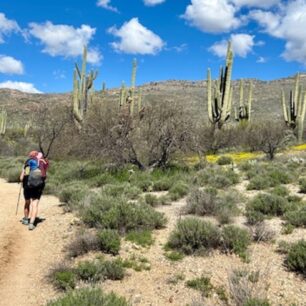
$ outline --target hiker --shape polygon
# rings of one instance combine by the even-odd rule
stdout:
[[[22,224],[29,226],[29,230],[35,229],[35,222],[38,212],[38,204],[45,186],[46,174],[48,167],[48,161],[43,158],[43,153],[36,151],[32,151],[29,153],[29,157],[26,161],[23,167],[20,177],[20,181],[22,182],[24,190],[25,205],[24,206],[24,216],[22,220]]]

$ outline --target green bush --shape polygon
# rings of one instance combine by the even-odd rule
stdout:
[[[146,203],[147,204],[153,207],[155,207],[159,205],[159,201],[158,197],[152,194],[146,194],[144,198]]]
[[[208,189],[204,189],[206,190],[200,189],[192,190],[190,193],[187,198],[187,204],[185,208],[185,213],[188,214],[195,214],[200,216],[209,215],[214,215],[217,209],[218,204],[217,191],[216,189],[210,188]]]
[[[220,165],[228,165],[233,163],[233,159],[230,157],[226,156],[222,156],[217,159],[217,164]]]
[[[83,261],[79,263],[75,270],[75,272],[77,276],[80,280],[91,282],[96,282],[100,280],[101,278],[101,274],[99,270],[99,266],[96,262],[92,261]]]
[[[306,193],[306,178],[301,178],[299,181],[300,188],[300,192],[302,193]]]
[[[219,222],[223,224],[231,222],[233,216],[237,215],[239,211],[237,205],[235,197],[229,193],[218,195],[218,191],[213,188],[204,189],[206,190],[200,189],[192,190],[187,198],[187,204],[185,208],[185,213],[190,214],[194,214],[202,216],[205,215],[211,215],[216,216]]]
[[[245,214],[247,218],[248,224],[253,225],[263,222],[265,218],[265,215],[262,213],[258,211],[251,209],[247,209]]]
[[[21,172],[20,168],[13,168],[9,169],[6,175],[6,178],[9,183],[15,183],[20,182],[20,176]]]
[[[247,190],[262,190],[266,189],[270,187],[270,183],[269,178],[258,175],[251,178],[248,185],[247,186]]]
[[[268,300],[265,299],[263,300],[256,298],[252,298],[248,300],[242,305],[245,306],[269,306],[271,305]]]
[[[214,288],[213,285],[212,285],[209,277],[202,276],[202,277],[187,281],[186,284],[187,287],[192,288],[201,292],[201,293],[204,297],[208,297],[212,295],[211,294]]]
[[[284,186],[279,185],[281,186],[276,186],[272,191],[273,194],[283,197],[285,197],[289,195],[289,191],[288,188],[287,188]]]
[[[125,198],[120,198],[114,199],[110,203],[108,198],[104,202],[97,203],[97,206],[91,205],[87,208],[83,215],[83,219],[86,224],[103,228],[118,230],[121,233],[129,232],[133,230],[158,229],[163,227],[166,222],[164,215],[156,211],[150,206],[137,203],[129,203]]]
[[[246,230],[233,225],[228,225],[223,228],[222,233],[222,239],[225,250],[229,250],[242,257],[245,257],[247,248],[250,244],[251,242],[251,238],[250,233]]]
[[[110,279],[111,280],[119,280],[123,279],[124,275],[124,269],[121,261],[119,260],[107,261],[100,259],[92,261],[86,261],[80,262],[75,270],[77,276],[79,280],[87,281],[98,282],[97,281]]]
[[[153,190],[156,191],[167,191],[171,188],[173,184],[173,180],[169,178],[164,178],[159,180],[155,182],[154,182],[153,186]]]
[[[65,290],[74,289],[76,285],[76,275],[73,269],[69,268],[66,264],[62,264],[52,269],[49,275],[49,278],[52,283],[57,289],[61,290]]]
[[[79,208],[81,205],[82,207],[81,202],[85,197],[86,195],[90,194],[90,192],[87,186],[81,183],[74,182],[63,186],[59,194],[59,200],[63,203],[67,203],[70,210],[74,210]]]
[[[106,253],[113,254],[111,255],[116,255],[119,253],[120,247],[120,237],[117,231],[109,229],[102,229],[98,234],[98,235],[100,250]]]
[[[126,236],[126,240],[133,242],[141,246],[146,247],[152,245],[154,241],[152,236],[152,232],[148,230],[145,230],[141,231],[130,231]]]
[[[278,196],[273,194],[261,193],[256,196],[248,203],[246,208],[247,212],[254,211],[261,214],[271,216],[281,216],[285,213],[288,208],[288,204],[287,200],[280,196]]]
[[[181,251],[186,254],[191,254],[200,252],[204,251],[208,251],[219,246],[220,242],[220,233],[218,228],[209,222],[202,221],[196,218],[188,218],[178,221],[175,230],[171,234],[169,238],[168,245],[170,248],[175,249]]]
[[[289,270],[299,273],[300,273],[304,276],[306,276],[306,242],[305,240],[301,240],[296,243],[291,245],[285,261],[285,263]]]
[[[296,227],[306,227],[306,207],[303,207],[303,208],[291,211],[288,211],[285,215],[285,219],[292,225]]]
[[[179,261],[183,259],[184,258],[184,254],[180,252],[176,251],[170,251],[172,252],[167,252],[165,253],[165,257],[171,261]]]
[[[188,194],[189,187],[187,184],[182,181],[177,181],[179,182],[174,183],[172,187],[169,190],[169,195],[171,199],[175,201],[183,197]]]
[[[83,288],[67,293],[66,295],[48,303],[47,306],[129,306],[128,302],[123,298],[116,295],[114,293],[106,294],[101,291],[101,289],[95,288]]]

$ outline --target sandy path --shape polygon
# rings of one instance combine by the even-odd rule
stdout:
[[[40,223],[34,231],[29,231],[27,226],[22,225],[19,221],[22,217],[23,198],[21,197],[18,216],[15,215],[16,205],[19,189],[18,184],[9,184],[0,178],[0,214],[1,218],[0,227],[0,305],[20,306],[25,305],[43,305],[49,300],[54,297],[56,293],[51,286],[46,280],[46,276],[50,267],[56,262],[60,261],[64,258],[63,249],[64,244],[72,233],[72,229],[70,225],[71,215],[67,214],[63,214],[63,210],[59,207],[59,203],[57,198],[50,196],[43,196],[39,205],[40,211],[39,216],[46,219],[44,222]]]

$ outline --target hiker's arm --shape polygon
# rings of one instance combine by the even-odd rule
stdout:
[[[20,182],[22,182],[24,178],[25,174],[25,170],[23,168],[22,171],[20,175]]]

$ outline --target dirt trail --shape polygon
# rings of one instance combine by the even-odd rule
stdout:
[[[39,205],[39,217],[46,219],[40,223],[34,231],[29,231],[27,227],[23,225],[18,221],[22,218],[23,202],[23,197],[21,197],[18,215],[15,215],[17,201],[19,190],[19,185],[15,184],[9,184],[0,178],[0,214],[1,218],[0,229],[0,305],[18,306],[27,305],[43,305],[57,294],[46,280],[46,276],[52,264],[59,262],[64,258],[63,247],[72,233],[72,229],[70,223],[72,216],[68,214],[63,214],[63,210],[59,206],[58,199],[52,196],[43,196]]]

